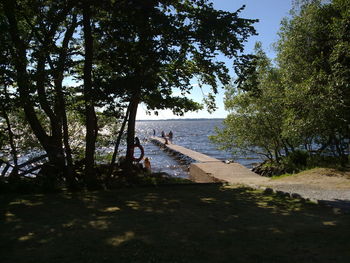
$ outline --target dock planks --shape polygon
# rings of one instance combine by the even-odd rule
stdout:
[[[151,137],[151,141],[152,141],[156,144],[160,145],[167,148],[169,150],[185,156],[192,159],[197,162],[222,162],[219,160],[211,157],[195,151],[186,148],[181,146],[170,143],[169,144],[165,144],[165,139],[163,138],[155,137]]]

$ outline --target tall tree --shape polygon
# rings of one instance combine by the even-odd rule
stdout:
[[[221,53],[231,58],[237,56],[239,51],[243,51],[243,44],[248,36],[255,33],[252,24],[256,21],[239,18],[240,9],[233,13],[215,10],[209,1],[144,1],[136,0],[134,1],[122,1],[112,2],[109,9],[113,10],[110,19],[101,20],[99,25],[101,45],[100,52],[101,59],[107,56],[114,58],[108,61],[103,60],[100,70],[107,72],[114,72],[108,76],[103,74],[101,78],[108,81],[121,95],[122,99],[130,104],[129,108],[127,150],[127,160],[132,163],[135,127],[135,120],[138,106],[140,102],[145,103],[149,110],[171,108],[175,114],[181,114],[185,111],[200,109],[200,105],[184,97],[192,88],[191,81],[195,77],[204,84],[210,85],[215,94],[218,88],[218,83],[226,84],[229,80],[228,71],[224,64],[215,60],[216,54]],[[179,88],[183,96],[173,96],[173,88]]]
[[[219,148],[232,152],[234,156],[240,156],[243,154],[259,154],[271,160],[281,161],[282,151],[289,152],[294,148],[283,135],[284,105],[284,88],[281,82],[281,76],[279,70],[273,67],[271,62],[261,48],[261,44],[257,42],[253,59],[250,63],[251,67],[244,66],[240,71],[241,77],[237,79],[234,84],[226,86],[225,107],[230,113],[224,122],[224,126],[222,130],[217,130],[217,135],[210,138],[221,147]]]
[[[298,1],[297,7],[293,9],[290,17],[283,20],[279,35],[279,40],[276,44],[277,52],[277,64],[273,67],[268,61],[261,50],[254,55],[246,55],[243,61],[238,61],[236,69],[238,76],[235,82],[236,87],[227,89],[226,106],[232,112],[225,121],[225,127],[213,138],[218,144],[227,149],[238,148],[260,151],[270,159],[278,162],[282,158],[297,149],[304,149],[310,152],[320,154],[325,151],[339,157],[344,164],[347,160],[346,152],[349,139],[349,62],[349,13],[350,7],[348,1],[336,0],[332,1],[310,0]]]
[[[286,101],[289,119],[287,121],[291,128],[285,131],[310,141],[310,145],[317,142],[323,150],[327,146],[335,147],[338,156],[344,156],[344,142],[349,136],[349,116],[348,111],[349,107],[348,92],[349,78],[344,76],[349,69],[349,65],[343,62],[348,56],[345,46],[349,44],[344,34],[344,24],[348,23],[349,5],[344,1],[338,1],[337,3],[320,1],[308,1],[301,6],[299,13],[294,13],[292,17],[283,21],[280,33],[280,40],[277,45],[278,51],[278,62],[283,73],[285,86],[288,87]]]
[[[90,189],[98,187],[96,175],[94,170],[95,154],[95,148],[97,135],[98,131],[97,122],[94,104],[93,88],[92,77],[93,55],[93,44],[92,27],[91,8],[90,1],[84,1],[82,6],[84,39],[84,45],[85,53],[83,74],[84,88],[85,115],[86,121],[86,136],[85,159],[85,173],[87,184]]]
[[[71,1],[57,3],[50,1],[39,2],[27,0],[29,1],[3,1],[2,9],[6,18],[6,28],[5,32],[9,37],[11,45],[10,49],[11,53],[12,65],[15,70],[14,83],[16,83],[19,91],[19,97],[27,119],[33,131],[43,148],[48,154],[51,167],[48,172],[59,176],[63,174],[70,183],[74,181],[71,173],[67,173],[66,164],[62,141],[62,124],[64,104],[62,86],[62,78],[63,72],[67,69],[65,65],[66,57],[66,51],[62,52],[59,57],[60,61],[55,61],[57,45],[60,41],[61,34],[65,32],[65,38],[63,44],[62,50],[66,50],[75,26],[69,23],[70,14],[72,14],[73,6]],[[38,110],[43,112],[49,120],[49,127],[38,118]],[[54,74],[52,79],[47,65],[50,65]],[[55,83],[54,88],[50,85],[51,80]],[[58,67],[56,62],[60,64]]]

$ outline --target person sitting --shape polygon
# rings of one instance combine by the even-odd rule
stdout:
[[[150,161],[148,157],[147,156],[144,160],[144,167],[147,171],[151,172],[151,165]]]

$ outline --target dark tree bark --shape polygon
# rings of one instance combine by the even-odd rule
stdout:
[[[75,189],[76,185],[75,174],[73,162],[72,151],[69,143],[68,122],[66,109],[66,105],[64,97],[63,88],[62,82],[63,82],[65,67],[65,62],[67,58],[68,48],[69,42],[72,38],[75,29],[77,25],[77,20],[76,15],[73,15],[72,24],[68,27],[63,40],[61,49],[56,69],[53,64],[49,58],[51,68],[53,71],[55,87],[55,91],[57,95],[58,113],[62,123],[63,133],[63,140],[66,158],[67,163],[66,170],[66,176],[68,184],[71,189]]]
[[[27,66],[26,45],[19,35],[18,24],[16,16],[15,7],[16,2],[12,0],[8,0],[3,2],[3,4],[9,27],[9,31],[13,45],[12,54],[16,71],[16,77],[19,93],[20,101],[24,111],[27,120],[36,136],[46,152],[47,152],[50,163],[54,168],[52,171],[58,175],[62,172],[65,164],[62,149],[57,143],[57,138],[47,135],[36,114],[33,103],[32,103],[29,89],[31,84],[27,71]]]
[[[109,177],[111,177],[113,173],[114,165],[116,161],[116,158],[121,140],[123,133],[124,133],[125,127],[129,117],[130,108],[131,102],[128,107],[122,123],[122,125],[118,134],[118,136],[115,145],[114,150],[111,161],[110,166],[109,173]]]
[[[67,16],[74,6],[73,2],[68,2],[57,15],[50,26],[49,30],[45,33],[39,32],[35,26],[31,24],[31,20],[25,17],[26,21],[31,27],[33,32],[42,46],[42,51],[39,56],[37,68],[37,88],[41,107],[49,118],[52,132],[52,138],[58,148],[60,148],[61,155],[63,155],[62,139],[63,138],[64,149],[66,160],[66,165],[64,171],[64,175],[67,179],[68,185],[71,189],[75,189],[76,182],[74,176],[74,170],[72,152],[69,143],[68,125],[65,102],[62,83],[64,71],[66,70],[66,63],[69,43],[71,40],[75,29],[77,25],[77,15],[73,13],[71,25],[67,27],[59,54],[58,62],[56,68],[52,61],[49,52],[52,47],[58,48],[54,42],[53,38],[61,22],[66,19]],[[46,62],[48,62],[51,68],[52,74],[54,78],[54,85],[56,100],[52,110],[45,91],[46,69],[45,70]]]
[[[9,142],[11,149],[11,154],[13,159],[14,167],[12,173],[11,171],[11,175],[17,175],[18,173],[18,163],[17,150],[14,139],[14,134],[12,130],[11,123],[9,117],[5,108],[5,106],[2,106],[2,108],[3,116],[4,116],[7,128],[7,130],[9,138]]]
[[[140,95],[137,93],[132,96],[129,107],[130,107],[129,117],[128,121],[127,138],[127,146],[126,161],[128,165],[132,165],[134,153],[135,135],[135,127],[137,111],[139,102],[140,102]]]
[[[83,22],[84,40],[85,50],[84,75],[83,79],[84,83],[85,115],[86,115],[86,137],[85,160],[85,171],[86,181],[88,188],[93,189],[98,187],[96,174],[94,170],[95,152],[95,145],[97,137],[97,121],[94,106],[92,79],[93,48],[93,43],[91,21],[91,6],[87,3],[83,3]]]

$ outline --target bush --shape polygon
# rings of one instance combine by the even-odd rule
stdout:
[[[296,151],[286,156],[283,157],[280,162],[272,161],[266,161],[254,168],[253,171],[263,176],[272,177],[272,176],[276,176],[287,173],[295,173],[305,169],[308,163],[309,156],[308,152],[299,150]]]
[[[287,163],[290,163],[297,166],[298,167],[303,167],[307,165],[309,154],[307,151],[297,150],[291,153],[283,159],[286,159]]]
[[[276,162],[269,161],[265,161],[252,169],[252,171],[262,176],[271,177],[276,175],[280,175],[285,173],[285,171],[283,167],[283,165],[279,164]]]

